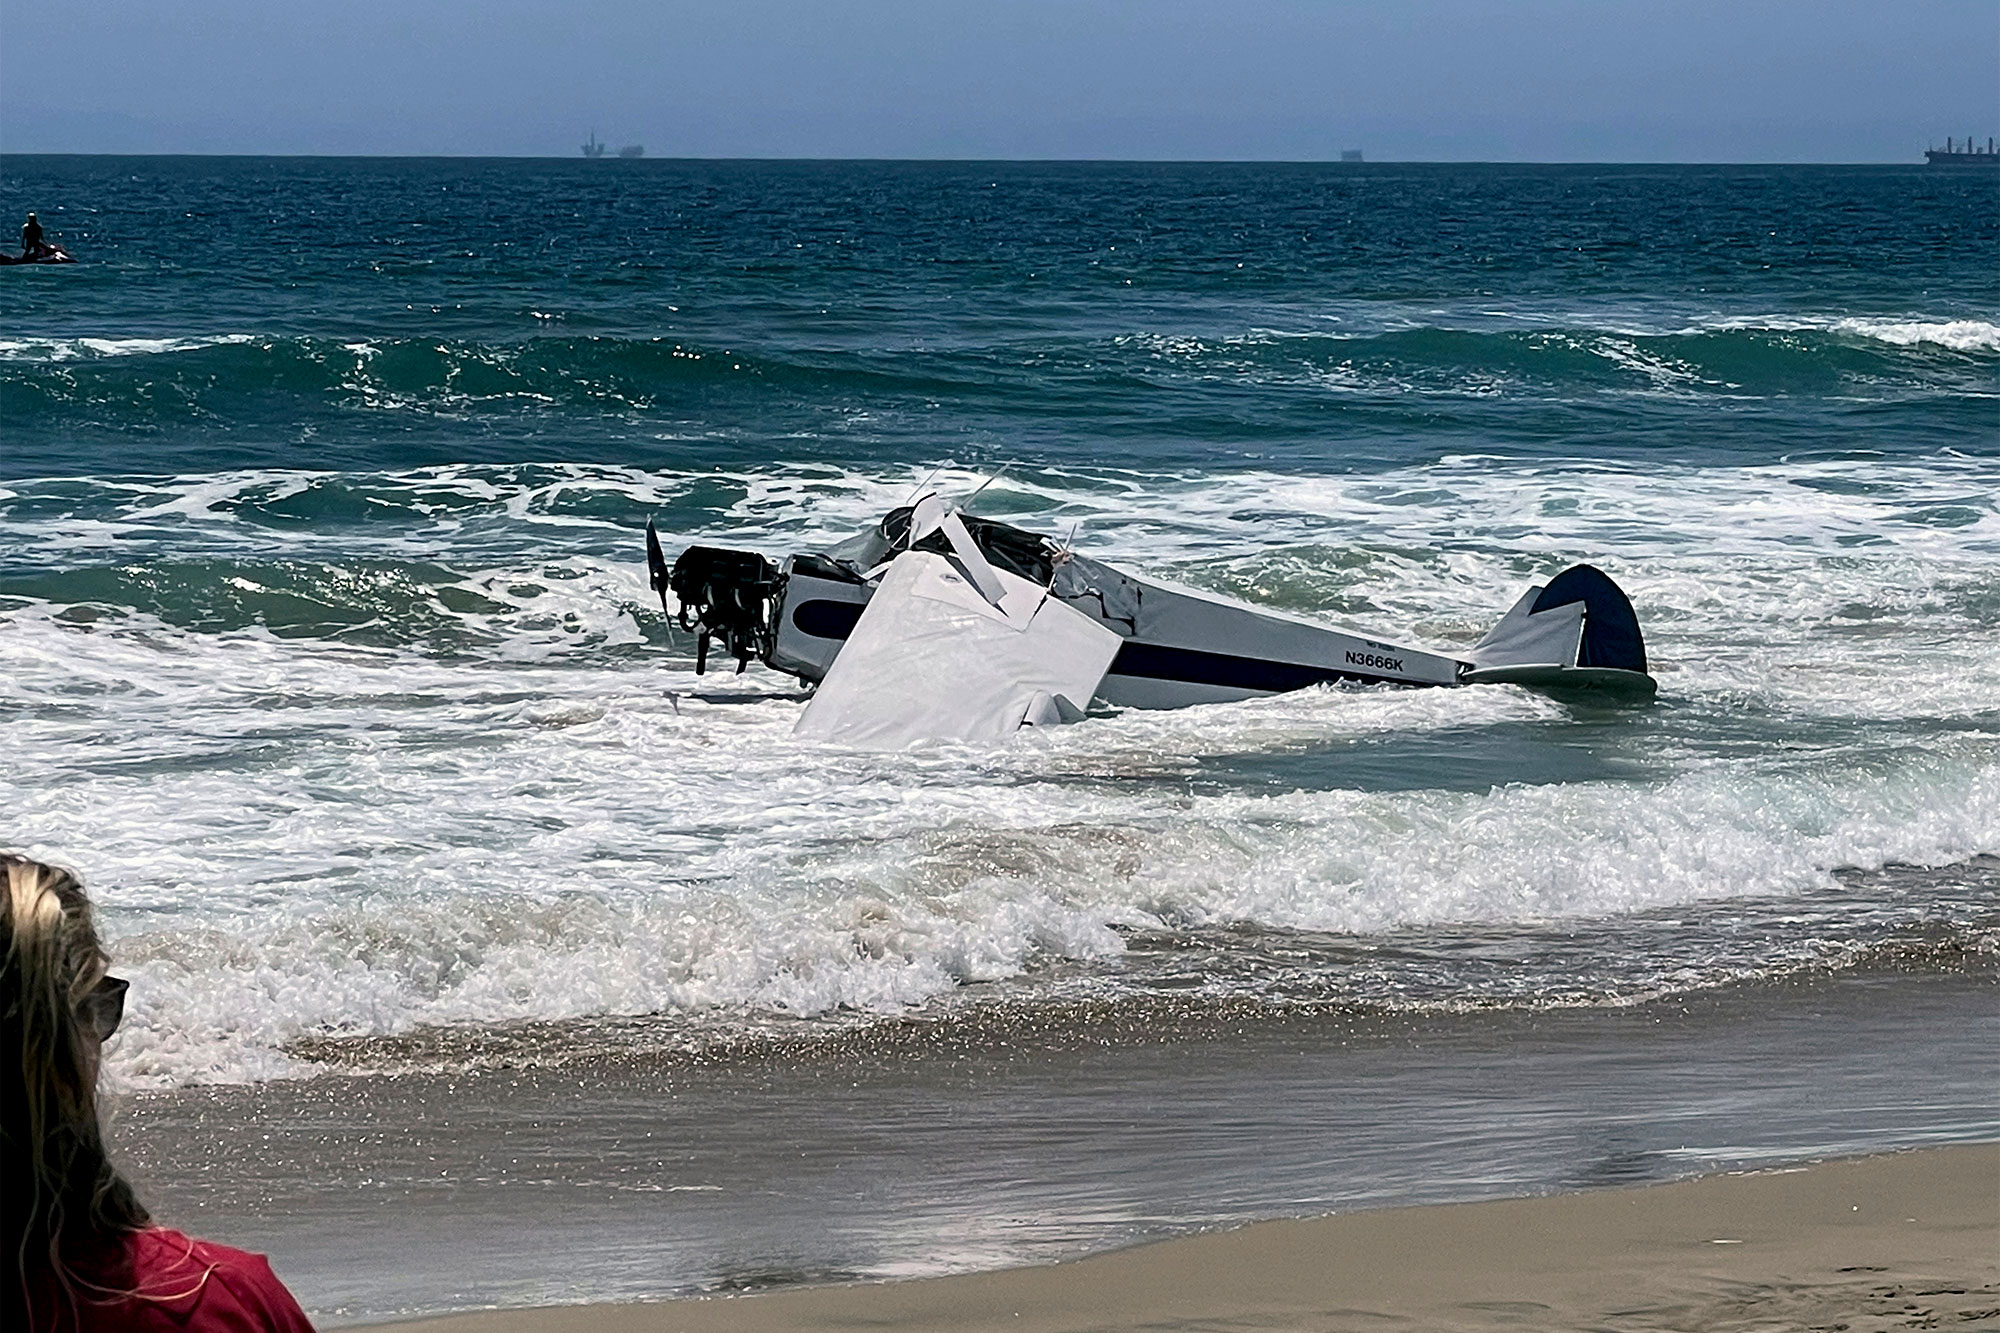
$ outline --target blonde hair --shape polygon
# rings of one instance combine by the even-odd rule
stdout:
[[[105,1154],[96,1097],[100,1053],[98,1036],[81,1012],[85,1001],[105,978],[109,961],[95,929],[90,903],[75,874],[21,857],[0,853],[6,900],[0,904],[0,1171],[8,1182],[0,1197],[0,1237],[12,1261],[0,1270],[0,1316],[18,1311],[26,1328],[28,1307],[39,1293],[66,1305],[76,1299],[76,1285],[101,1289],[103,1281],[119,1282],[123,1235],[146,1226],[150,1217]]]

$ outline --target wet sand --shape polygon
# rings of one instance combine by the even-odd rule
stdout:
[[[1803,986],[1736,988],[1670,1004],[1606,1010],[1478,1013],[1412,1023],[1316,1016],[1153,1035],[1063,1027],[1064,1043],[1004,1029],[989,1043],[816,1046],[709,1064],[630,1056],[468,1072],[338,1075],[136,1097],[112,1124],[118,1159],[163,1222],[265,1254],[325,1329],[478,1310],[601,1305],[1024,1269],[1265,1221],[1655,1185],[1708,1174],[2000,1140],[1994,987],[1984,975],[1880,973]]]
[[[1536,1198],[1376,1210],[1307,1221],[1268,1222],[1056,1264],[973,1275],[650,1303],[479,1313],[395,1325],[406,1333],[727,1333],[836,1328],[1047,1331],[1138,1329],[1436,1329],[1831,1330],[2000,1329],[2000,1143],[1938,1148],[1635,1188],[1595,1190]]]

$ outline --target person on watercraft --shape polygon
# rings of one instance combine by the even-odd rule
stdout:
[[[53,248],[45,242],[43,230],[35,213],[30,212],[22,229],[22,258],[27,259],[35,259],[52,252]]]

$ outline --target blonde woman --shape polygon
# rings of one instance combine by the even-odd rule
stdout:
[[[105,1156],[96,1099],[101,1046],[121,1019],[126,982],[111,976],[82,886],[70,872],[0,853],[0,1145],[0,1328],[40,1333],[311,1333],[311,1324],[263,1258],[158,1227]]]

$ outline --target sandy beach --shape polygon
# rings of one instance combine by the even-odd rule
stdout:
[[[394,1325],[410,1333],[662,1333],[843,1328],[987,1330],[1234,1329],[1663,1329],[1686,1330],[2000,1328],[2000,1144],[1930,1149],[1627,1189],[1602,1189],[1547,1197],[1369,1211],[1314,1220],[1273,1222],[1129,1249],[1070,1263],[963,1276],[653,1303],[480,1313]]]

